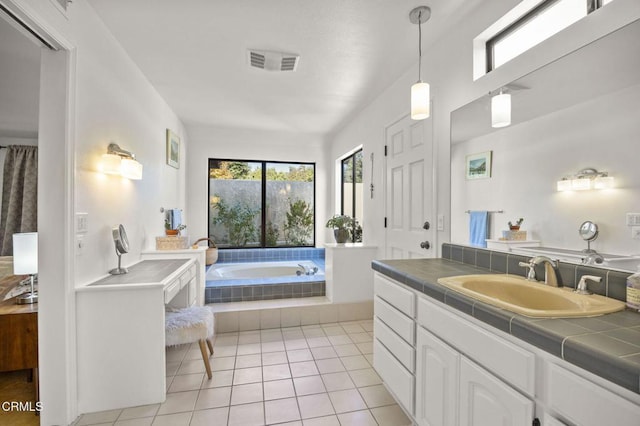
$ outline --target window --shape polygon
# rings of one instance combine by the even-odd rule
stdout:
[[[300,163],[209,159],[209,207],[208,234],[220,248],[282,247],[315,246],[315,163]]]
[[[363,156],[362,148],[351,155],[345,158],[341,162],[341,178],[342,182],[341,189],[341,214],[350,216],[354,218],[361,224],[363,219],[363,179],[362,172],[363,166],[362,162]],[[354,242],[362,242],[361,229],[354,229]]]
[[[612,0],[546,0],[500,32],[486,42],[487,62],[487,71],[493,70],[564,29]]]

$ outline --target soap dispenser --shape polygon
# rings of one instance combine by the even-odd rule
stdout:
[[[636,311],[640,311],[640,265],[637,272],[627,278],[626,289],[626,303],[627,307]]]

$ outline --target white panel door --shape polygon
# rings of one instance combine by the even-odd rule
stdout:
[[[386,258],[422,258],[435,256],[433,221],[435,209],[433,203],[433,170],[432,155],[433,151],[432,130],[432,120],[413,121],[407,116],[385,128],[386,158],[386,198],[385,202],[386,222]]]
[[[479,366],[462,356],[460,360],[460,391],[459,410],[460,426],[516,426],[531,425],[533,420],[534,406],[533,402]]]
[[[416,354],[417,359],[416,368],[416,420],[419,426],[453,426],[457,425],[458,377],[459,353],[423,328],[418,326]]]

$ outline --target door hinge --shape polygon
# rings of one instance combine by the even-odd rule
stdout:
[[[388,147],[386,144],[384,147],[384,156],[386,157],[388,154]]]
[[[387,217],[385,217],[384,220],[384,228],[387,228]]]

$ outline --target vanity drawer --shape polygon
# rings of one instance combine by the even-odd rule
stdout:
[[[456,349],[526,394],[532,396],[535,392],[535,354],[520,347],[462,318],[458,315],[448,311],[425,298],[420,297],[418,301],[418,323]]]
[[[387,387],[394,395],[399,403],[410,413],[414,414],[414,389],[415,377],[408,371],[403,366],[377,339],[374,339],[374,365],[375,369]]]
[[[412,345],[415,343],[415,321],[402,313],[379,297],[377,295],[374,300],[374,314],[398,335],[407,342]]]
[[[415,315],[415,294],[411,291],[402,287],[398,284],[384,277],[377,272],[374,276],[374,290],[375,294],[408,316],[413,318]]]
[[[181,288],[181,286],[180,279],[176,279],[173,281],[165,288],[164,293],[164,303],[167,304],[177,295]]]
[[[374,318],[374,335],[404,366],[409,372],[414,373],[415,371],[415,349],[398,336],[394,331],[377,318]]]
[[[180,277],[181,287],[183,287],[189,283],[195,276],[196,270],[195,264],[192,264]]]

